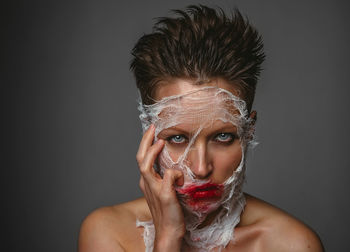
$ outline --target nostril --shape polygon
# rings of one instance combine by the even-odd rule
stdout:
[[[202,173],[194,173],[197,179],[203,179],[201,180],[209,179],[211,177],[212,171],[208,171],[210,172]]]
[[[201,179],[206,179],[210,177],[212,173],[211,165],[208,164],[204,162],[200,162],[196,163],[192,163],[191,168],[192,171],[196,178]]]

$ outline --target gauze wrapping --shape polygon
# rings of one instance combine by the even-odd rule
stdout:
[[[165,145],[155,165],[156,170],[162,177],[166,169],[178,169],[184,173],[184,185],[176,188],[179,201],[183,208],[185,217],[186,233],[184,238],[186,242],[183,246],[188,246],[199,251],[212,251],[215,247],[219,250],[227,245],[234,237],[234,227],[239,223],[241,214],[245,205],[245,199],[242,192],[245,170],[245,157],[247,147],[255,143],[253,139],[253,124],[246,108],[246,102],[224,89],[211,86],[207,86],[184,94],[166,97],[150,105],[139,104],[140,118],[144,133],[152,123],[155,127],[155,141],[161,131],[180,125],[191,125],[191,130],[185,147],[176,155],[176,161],[172,157],[172,149]],[[218,121],[231,124],[236,127],[241,149],[242,157],[238,167],[232,167],[233,174],[221,185],[222,193],[219,199],[207,203],[200,207],[191,206],[181,192],[192,185],[202,185],[211,181],[198,179],[191,170],[191,162],[188,158],[189,153],[195,149],[194,144],[201,131],[210,127]],[[144,239],[147,251],[153,251],[154,234],[155,230],[152,222],[142,222],[138,221],[137,226],[144,226]],[[199,227],[212,211],[217,211],[215,216],[211,223],[203,227]]]

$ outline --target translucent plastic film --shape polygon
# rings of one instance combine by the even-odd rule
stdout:
[[[181,95],[166,97],[151,105],[140,104],[139,108],[143,131],[146,131],[151,124],[155,124],[155,140],[161,138],[166,140],[166,144],[161,152],[155,165],[156,171],[162,176],[166,169],[178,169],[184,173],[184,185],[176,188],[178,198],[184,210],[186,226],[187,231],[185,237],[186,245],[195,248],[199,251],[209,251],[215,248],[224,248],[233,238],[233,232],[240,219],[240,215],[245,205],[245,201],[242,191],[242,187],[244,180],[246,148],[254,143],[253,136],[253,125],[252,120],[248,115],[245,102],[225,89],[207,86]],[[224,170],[230,172],[222,182],[218,183],[207,178],[199,177],[198,172],[200,166],[211,165],[210,170],[217,169],[215,161],[220,164],[227,162],[232,166]],[[154,239],[154,234],[150,235],[150,223],[142,223],[137,224],[145,227],[144,239],[150,252],[154,244],[148,240]],[[209,214],[215,210],[215,217],[208,226],[200,227]],[[228,161],[234,154],[239,156],[238,162]],[[227,130],[235,134],[226,134]],[[230,143],[230,147],[225,147],[228,142]]]

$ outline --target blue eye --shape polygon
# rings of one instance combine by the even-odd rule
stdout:
[[[180,144],[185,142],[186,140],[186,138],[182,135],[176,135],[169,137],[168,140],[169,141],[173,143]]]
[[[235,137],[234,136],[232,133],[218,133],[220,134],[216,135],[215,140],[219,142],[228,143],[229,143],[233,141]]]

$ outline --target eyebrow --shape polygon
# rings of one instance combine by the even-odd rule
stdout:
[[[229,125],[225,125],[221,127],[217,127],[217,130],[221,131],[226,130],[237,130],[237,126],[233,124]]]
[[[187,134],[191,132],[189,132],[175,126],[173,127],[167,128],[162,130],[160,133],[161,134],[165,131],[175,131],[180,132],[184,134]]]
[[[191,131],[187,131],[181,128],[175,126],[165,129],[158,134],[161,135],[165,130],[167,135],[172,132],[176,133],[174,132],[179,132],[182,134],[188,134],[192,135],[196,132],[192,130]],[[211,128],[213,129],[213,133],[215,133],[227,131],[237,131],[237,126],[231,124],[229,125],[225,125],[213,128],[211,127],[205,127],[207,128]]]

